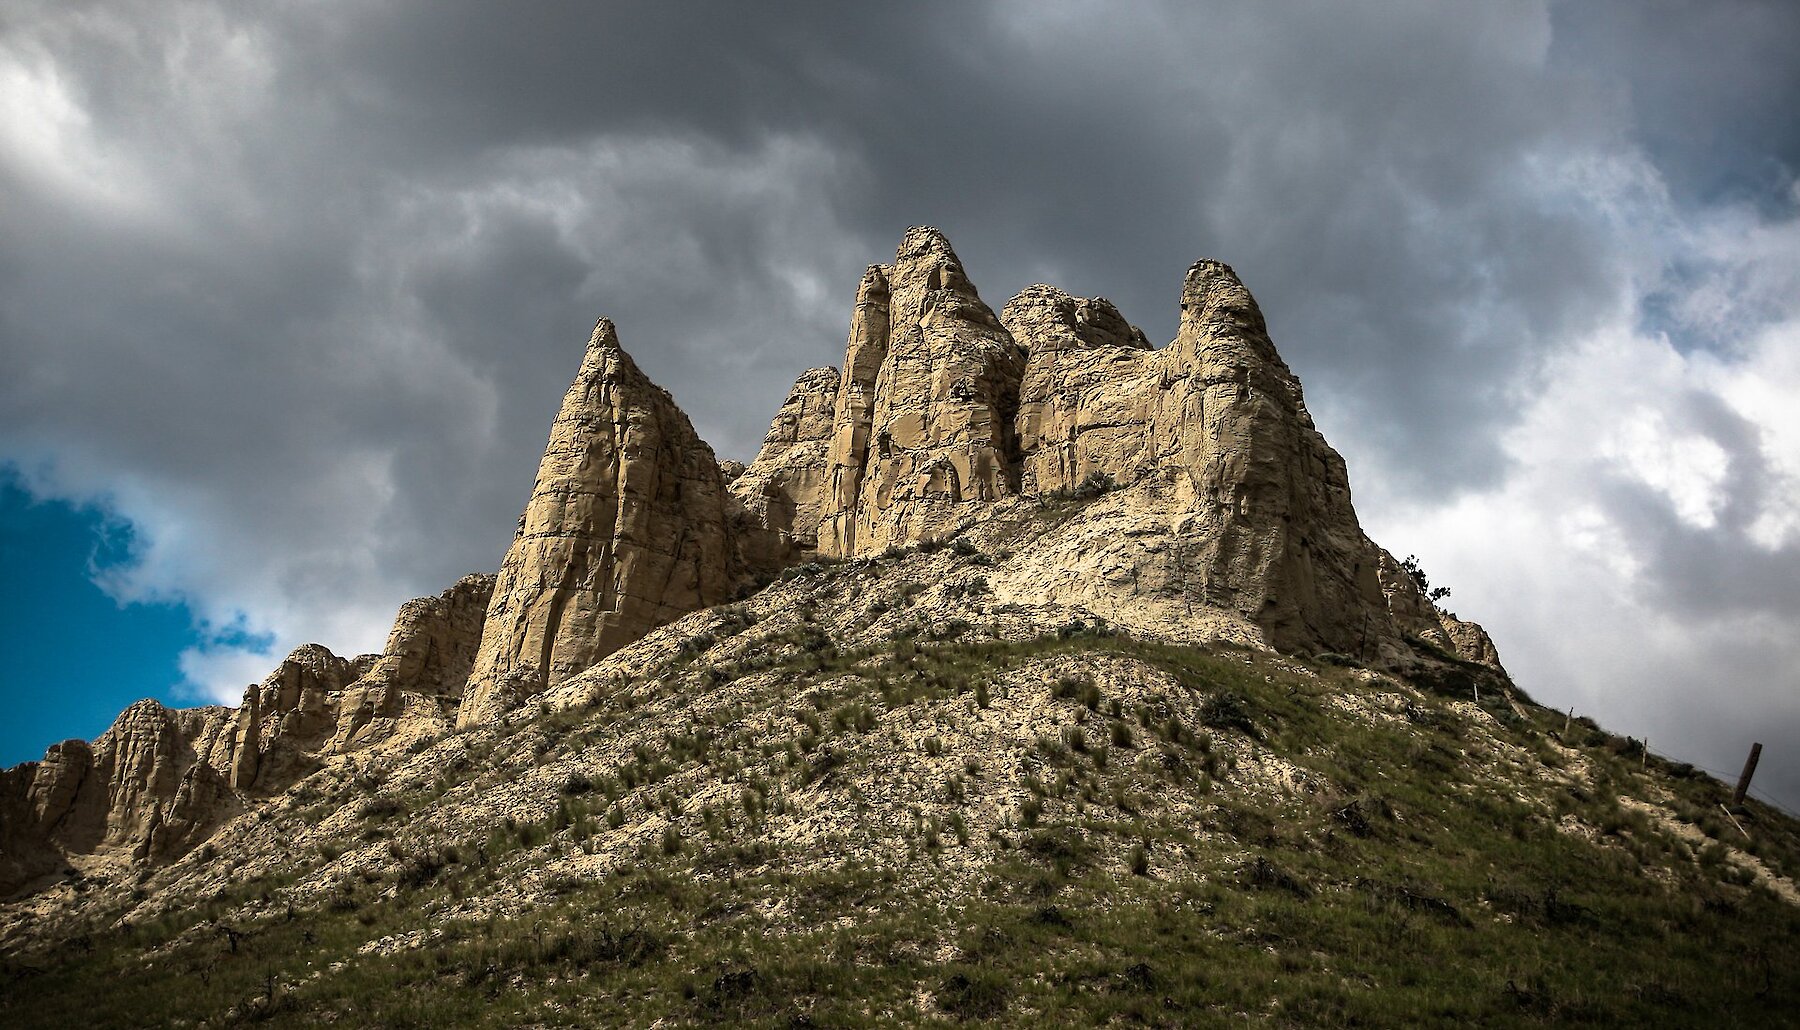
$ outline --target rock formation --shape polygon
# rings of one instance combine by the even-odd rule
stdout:
[[[1452,667],[1458,658],[1504,672],[1486,632],[1435,607],[1406,570],[1360,530],[1343,461],[1312,425],[1298,381],[1276,352],[1254,299],[1228,265],[1203,259],[1185,275],[1178,338],[1156,351],[1111,303],[1040,285],[1026,288],[996,315],[981,299],[942,233],[917,227],[906,232],[892,265],[870,265],[859,284],[841,371],[823,366],[800,375],[751,465],[718,461],[667,392],[650,382],[621,348],[611,321],[599,321],[553,425],[531,497],[497,576],[468,576],[440,595],[403,606],[382,654],[347,659],[307,644],[245,693],[241,707],[174,711],[148,700],[132,706],[92,746],[74,740],[52,747],[43,760],[0,773],[0,891],[57,868],[64,857],[110,849],[147,861],[188,851],[226,817],[350,750],[399,746],[449,728],[489,723],[658,628],[813,558],[859,558],[967,532],[987,543],[981,589],[1009,609],[1109,619],[1143,635],[1183,640],[1226,638],[1306,655],[1330,650],[1388,668]]]
[[[747,563],[776,568],[804,554],[816,551],[826,492],[836,404],[841,387],[837,368],[811,368],[800,376],[776,416],[754,461],[754,473],[736,462],[725,462],[721,467],[734,466],[727,483],[750,517],[750,524],[766,532],[766,540],[746,535]]]
[[[403,716],[412,728],[454,720],[478,648],[496,577],[487,574],[466,576],[437,597],[417,598],[402,605],[381,656],[363,675],[344,689],[329,750],[342,751],[398,733]]]
[[[251,798],[281,792],[332,754],[445,730],[450,726],[476,651],[493,576],[468,576],[438,597],[414,599],[401,608],[383,654],[347,660],[314,643],[295,650],[264,680],[247,688],[242,706],[171,709],[151,699],[132,704],[92,745],[75,739],[51,746],[42,760],[0,773],[0,894],[63,866],[62,857],[112,850],[137,859],[163,860],[191,850]]]
[[[822,470],[816,460],[823,374],[808,373],[777,419],[764,448],[732,488],[767,531],[803,540],[816,508],[818,553],[845,558],[953,532],[1007,497],[1046,498],[1130,488],[1134,501],[1066,555],[1044,554],[1043,566],[1080,571],[1076,593],[1114,611],[1131,608],[1118,594],[1179,598],[1181,612],[1204,608],[1269,645],[1288,650],[1381,654],[1424,632],[1454,651],[1431,606],[1404,582],[1383,584],[1381,551],[1362,534],[1352,507],[1345,464],[1311,424],[1298,381],[1275,351],[1256,303],[1228,265],[1203,259],[1190,269],[1181,290],[1182,330],[1170,346],[1156,351],[1108,300],[1076,298],[1050,285],[1031,286],[1008,303],[999,318],[983,303],[942,233],[919,227],[906,232],[893,266],[871,265],[859,286]],[[1040,580],[1051,595],[1068,595],[1052,578]],[[1173,610],[1151,603],[1153,619]],[[773,503],[759,499],[774,483]]]
[[[366,666],[337,656],[319,644],[307,644],[291,653],[263,682],[249,687],[240,706],[236,739],[229,777],[231,788],[242,791],[254,788],[260,779],[283,786],[295,779],[305,753],[317,751],[337,722],[337,705],[345,687],[366,670]]]
[[[1013,421],[1025,356],[970,282],[946,238],[934,228],[909,228],[890,271],[877,266],[866,272],[857,304],[834,423],[831,463],[832,489],[824,501],[829,532],[821,533],[820,551],[835,558],[881,551],[889,545],[941,535],[978,504],[1017,494]]]
[[[1145,450],[1148,421],[1144,408],[1149,396],[1123,387],[1142,371],[1142,358],[1150,346],[1140,330],[1128,324],[1109,300],[1074,298],[1050,285],[1028,287],[1004,306],[1001,321],[1030,355],[1020,388],[1017,423],[1023,493],[1036,496],[1072,490],[1092,474],[1130,478]]]
[[[56,866],[59,852],[92,852],[104,846],[123,846],[145,856],[169,854],[198,842],[230,809],[222,803],[223,777],[216,764],[228,753],[232,710],[218,706],[174,711],[150,699],[130,705],[92,745],[74,739],[51,747],[42,761],[19,766],[0,781],[0,813],[6,816],[0,839],[9,861],[0,865],[0,889],[9,888]]]
[[[602,318],[594,330],[580,370],[559,411],[515,539],[501,566],[485,621],[481,644],[458,717],[460,726],[484,722],[583,669],[652,628],[732,596],[740,577],[730,527],[736,502],[728,497],[717,460],[666,391],[652,384],[620,346],[613,324]]]
[[[826,482],[821,503],[820,546],[828,555],[850,554],[854,546],[855,518],[863,473],[866,465],[877,384],[887,356],[891,310],[890,278],[894,270],[892,266],[872,265],[867,268],[858,287],[833,416],[832,433],[827,453]]]

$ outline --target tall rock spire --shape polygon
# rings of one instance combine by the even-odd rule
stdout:
[[[522,700],[564,680],[654,628],[691,611],[727,600],[735,587],[726,490],[714,456],[666,391],[650,382],[620,346],[612,322],[602,318],[594,330],[581,367],[556,417],[531,497],[497,579],[457,723],[465,726],[490,720]]]
[[[839,556],[880,551],[890,544],[933,536],[949,528],[972,504],[1018,493],[1012,427],[1025,356],[970,282],[947,239],[936,229],[916,226],[905,233],[891,273],[874,268],[864,277],[840,390],[831,457],[831,484],[820,536],[820,551]],[[872,366],[878,368],[871,390],[867,377]]]
[[[1193,560],[1210,601],[1238,610],[1261,627],[1270,643],[1281,649],[1354,649],[1369,631],[1368,620],[1387,621],[1379,577],[1380,551],[1362,532],[1354,510],[1344,461],[1316,430],[1304,403],[1300,383],[1274,349],[1256,301],[1227,264],[1203,259],[1189,269],[1181,294],[1181,326],[1176,340],[1158,355],[1162,385],[1150,438],[1164,466],[1180,470],[1177,483],[1197,521],[1191,532],[1199,546]]]
[[[870,265],[859,283],[835,406],[821,506],[818,546],[822,554],[845,556],[854,552],[857,503],[866,462],[878,379],[887,356],[891,324],[891,297],[889,281],[895,269],[891,266]]]

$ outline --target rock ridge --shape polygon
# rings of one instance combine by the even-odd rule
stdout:
[[[73,739],[50,746],[43,759],[0,772],[0,896],[67,868],[70,860],[98,859],[161,862],[180,856],[206,840],[218,826],[264,797],[282,792],[331,757],[366,748],[391,747],[448,730],[467,678],[494,577],[471,574],[436,597],[414,599],[401,607],[382,654],[346,659],[315,643],[296,648],[262,682],[248,686],[241,705],[174,709],[148,698],[128,706],[92,744]]]
[[[827,381],[808,372],[778,414],[764,449],[731,487],[754,521],[791,541],[787,560],[858,557],[954,534],[1014,502],[1125,491],[1101,527],[1085,522],[1044,543],[1053,572],[1016,583],[1022,597],[1082,596],[1129,619],[1135,610],[1147,627],[1171,618],[1210,620],[1277,649],[1397,659],[1416,637],[1468,660],[1499,666],[1480,629],[1449,631],[1409,580],[1383,575],[1389,556],[1364,536],[1353,509],[1346,466],[1313,425],[1299,382],[1275,349],[1258,304],[1228,264],[1206,258],[1192,264],[1181,283],[1181,330],[1169,346],[1156,350],[1109,300],[1076,297],[1046,283],[1026,287],[996,315],[981,299],[943,233],[927,226],[907,229],[891,265],[869,265],[858,287],[822,465],[817,457]],[[807,412],[805,444],[792,429]]]

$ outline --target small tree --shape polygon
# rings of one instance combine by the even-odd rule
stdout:
[[[1451,594],[1450,588],[1441,586],[1433,588],[1427,575],[1420,565],[1416,555],[1410,555],[1401,562],[1402,569],[1409,574],[1429,601],[1435,603]]]

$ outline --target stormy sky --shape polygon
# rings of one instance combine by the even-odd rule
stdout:
[[[797,373],[840,360],[857,277],[915,223],[943,227],[991,305],[1038,280],[1112,299],[1157,342],[1173,336],[1181,273],[1201,255],[1230,261],[1257,296],[1322,430],[1347,459],[1365,528],[1396,554],[1416,553],[1459,614],[1485,623],[1521,687],[1705,768],[1734,773],[1752,739],[1764,741],[1763,795],[1800,810],[1800,67],[1800,6],[1787,2],[710,4],[10,1],[0,21],[0,454],[8,493],[4,704],[43,718],[34,740],[7,739],[7,764],[103,726],[69,717],[74,698],[113,712],[138,696],[233,700],[291,647],[315,639],[344,654],[378,649],[399,603],[498,564],[528,491],[550,419],[599,314],[723,456],[748,459]],[[53,603],[72,577],[105,601],[104,614]]]

